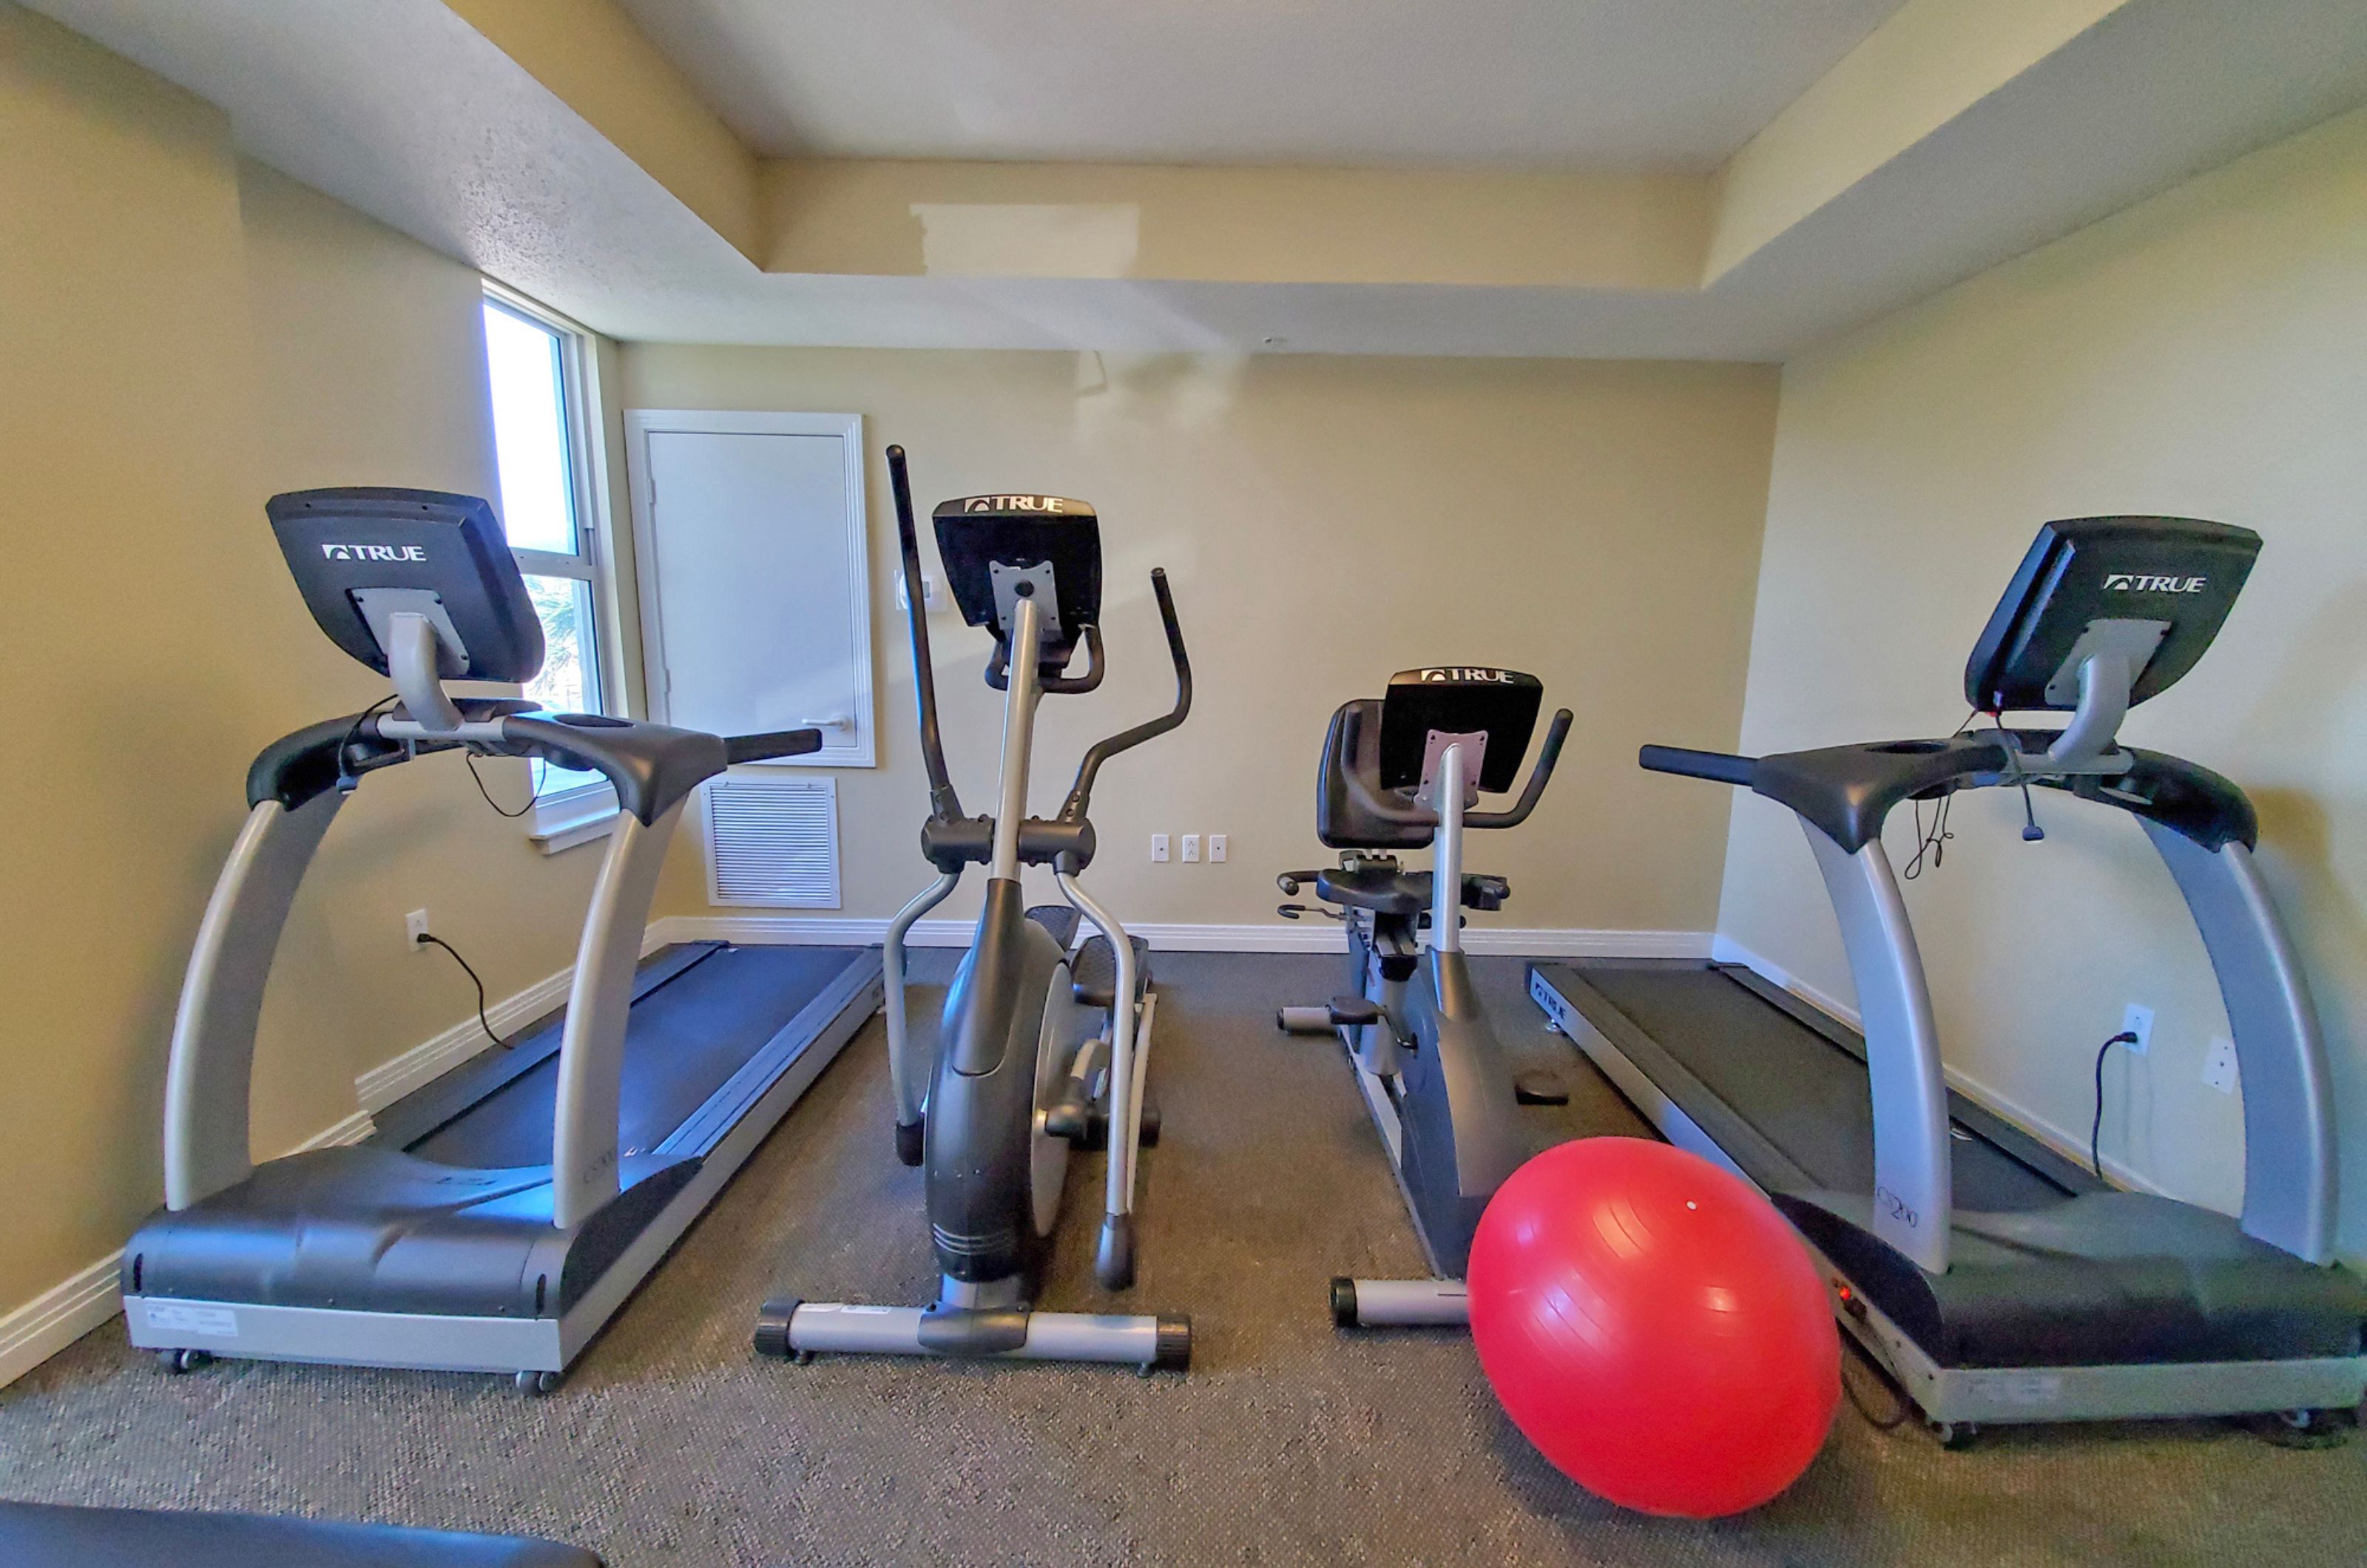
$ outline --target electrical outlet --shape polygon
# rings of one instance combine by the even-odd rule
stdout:
[[[405,919],[407,945],[415,950],[425,944],[425,940],[430,933],[430,918],[428,909],[421,908],[408,912]]]
[[[2135,1042],[2125,1048],[2134,1055],[2144,1055],[2148,1052],[2151,1031],[2154,1023],[2154,1010],[2148,1007],[2132,1002],[2125,1009],[2122,1030],[2135,1036]]]
[[[1198,863],[1201,858],[1201,836],[1195,833],[1184,835],[1182,839],[1182,861],[1186,863]]]
[[[2203,1083],[2223,1093],[2233,1094],[2238,1090],[2238,1066],[2233,1041],[2224,1037],[2214,1037],[2212,1042],[2202,1074]]]
[[[926,611],[941,611],[946,606],[944,588],[935,577],[924,571],[922,576],[923,606]],[[897,580],[897,594],[899,609],[910,611],[910,586],[900,570]]]
[[[1170,861],[1170,836],[1164,833],[1156,833],[1151,836],[1150,858],[1153,863],[1164,863]]]
[[[1223,834],[1210,834],[1207,839],[1207,860],[1212,863],[1225,863],[1228,856],[1228,842],[1227,836]]]

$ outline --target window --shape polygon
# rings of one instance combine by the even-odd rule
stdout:
[[[591,427],[583,388],[587,343],[581,333],[515,297],[489,289],[482,309],[500,490],[496,510],[545,632],[545,662],[524,694],[554,712],[606,712],[598,516],[585,457]],[[569,827],[581,828],[613,810],[613,795],[604,778],[537,762],[531,764],[537,804],[532,828],[546,841]]]

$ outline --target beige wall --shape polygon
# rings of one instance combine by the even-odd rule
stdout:
[[[1123,919],[1148,922],[1272,922],[1276,871],[1322,859],[1312,831],[1312,778],[1325,721],[1342,700],[1377,694],[1393,670],[1427,662],[1494,662],[1535,671],[1580,718],[1556,784],[1528,827],[1473,848],[1473,866],[1513,874],[1516,897],[1495,923],[1523,927],[1706,931],[1715,905],[1727,805],[1706,794],[1670,801],[1644,785],[1632,761],[1637,743],[1670,730],[1731,737],[1737,723],[1773,411],[1774,372],[1762,367],[1265,356],[1244,361],[1054,355],[768,350],[637,344],[624,350],[622,396],[630,406],[855,412],[867,419],[879,768],[839,774],[846,915],[887,916],[926,879],[914,838],[926,807],[894,579],[894,531],[880,450],[891,441],[910,448],[920,502],[998,488],[1049,491],[1091,500],[1104,517],[1112,677],[1098,694],[1045,705],[1034,808],[1054,810],[1088,739],[1165,708],[1170,681],[1146,576],[1154,564],[1169,570],[1194,660],[1198,702],[1187,728],[1111,764],[1094,808],[1104,849],[1092,878]],[[984,808],[995,768],[999,709],[980,678],[987,642],[949,610],[934,617],[949,747],[967,806]],[[1227,864],[1148,864],[1150,833],[1227,832]],[[707,912],[694,822],[668,869],[661,911]]]
[[[0,1187],[12,1200],[0,1270],[0,1315],[112,1250],[159,1194],[161,1086],[172,1010],[203,900],[243,816],[243,772],[256,749],[285,731],[381,695],[382,684],[338,654],[311,625],[263,522],[262,500],[276,490],[330,483],[420,484],[485,492],[493,483],[475,275],[234,154],[223,116],[15,6],[0,6],[0,468],[10,483],[0,599],[0,693],[24,794],[10,852],[0,860],[0,903],[10,908],[0,1049]],[[440,954],[403,953],[402,912],[425,904],[502,997],[565,965],[573,904],[587,891],[595,851],[543,860],[450,769],[425,765],[377,781],[340,824],[298,907],[267,1008],[258,1066],[255,1141],[266,1154],[317,1134],[354,1111],[354,1077],[462,1020],[472,996]],[[524,780],[489,771],[497,791]]]
[[[2268,543],[2242,601],[2210,656],[2178,687],[2133,714],[2124,732],[2135,743],[2191,756],[2243,784],[2260,809],[2262,866],[2298,940],[2327,1032],[2345,1134],[2343,1246],[2367,1254],[2367,114],[2355,114],[2186,185],[1791,365],[1784,377],[1742,743],[1751,751],[1945,730],[1963,715],[1961,660],[2040,521],[2112,512],[2187,513],[2252,526]],[[2109,1074],[2105,1151],[2174,1194],[2232,1208],[2241,1196],[2238,1104],[2198,1081],[2210,1039],[2226,1028],[2201,944],[2152,850],[2119,816],[2043,795],[2044,845],[2021,842],[2019,799],[1989,792],[1961,802],[1946,865],[1908,886],[1951,1064],[1995,1096],[2084,1145],[2093,1052],[2134,998],[2157,1008],[2151,1056],[2132,1073]],[[1735,805],[1720,931],[1813,986],[1848,995],[1837,936],[1801,833],[1780,808],[1745,795]],[[1654,791],[1670,805],[1710,790],[1671,780]],[[1888,841],[1900,860],[1911,836],[1900,811]],[[1670,736],[1708,745],[1715,732],[1670,725]]]

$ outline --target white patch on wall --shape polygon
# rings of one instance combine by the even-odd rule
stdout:
[[[930,276],[1121,278],[1132,276],[1139,244],[1141,209],[1138,203],[1068,204],[912,203],[909,211],[922,224],[923,273]]]
[[[711,904],[833,909],[842,908],[835,779],[805,777],[733,777],[717,779],[707,784],[704,817]]]

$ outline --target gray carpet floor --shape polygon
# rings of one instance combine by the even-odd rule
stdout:
[[[1151,1078],[1166,1136],[1144,1159],[1142,1271],[1129,1308],[1193,1313],[1196,1361],[1188,1377],[1139,1378],[1122,1369],[830,1359],[797,1368],[752,1357],[752,1314],[767,1294],[917,1303],[932,1286],[918,1174],[894,1161],[882,1032],[868,1026],[551,1397],[528,1401],[491,1378],[231,1363],[175,1380],[104,1328],[0,1394],[0,1495],[56,1501],[250,1509],[549,1535],[595,1548],[619,1568],[793,1563],[1403,1562],[1758,1564],[2367,1562],[2367,1445],[2295,1452],[2209,1422],[1994,1433],[1966,1453],[1945,1453],[1913,1425],[1880,1433],[1845,1404],[1823,1453],[1795,1489],[1755,1514],[1710,1524],[1643,1519],[1591,1498],[1546,1466],[1501,1416],[1460,1334],[1335,1335],[1322,1305],[1330,1275],[1417,1273],[1420,1255],[1341,1053],[1273,1030],[1274,1006],[1331,994],[1337,961],[1312,957],[1159,954],[1160,1033]],[[1534,1111],[1538,1143],[1641,1126],[1523,998],[1517,960],[1476,961],[1491,1010],[1525,1064],[1557,1066],[1576,1092],[1569,1109]],[[1047,1305],[1092,1310],[1088,1224],[1069,1225]],[[1101,1163],[1090,1157],[1070,1179],[1071,1219],[1092,1215]],[[1851,1370],[1875,1404],[1885,1395],[1862,1362]],[[921,976],[942,981],[946,955],[928,954]]]

